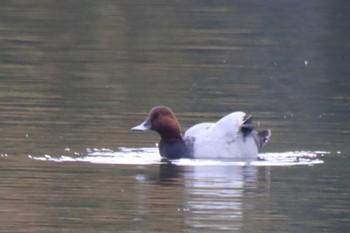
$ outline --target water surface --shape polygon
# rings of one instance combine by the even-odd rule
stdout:
[[[350,88],[348,78],[350,73],[349,40],[349,4],[344,1],[214,1],[71,1],[51,1],[12,0],[0,2],[0,156],[0,232],[264,232],[349,232],[349,144]],[[241,110],[253,115],[258,129],[272,129],[271,139],[260,155],[266,160],[254,161],[179,160],[169,164],[160,160],[155,147],[159,137],[155,134],[130,132],[130,128],[143,120],[151,107],[160,104],[170,106],[176,114],[184,130],[198,122],[216,120],[229,112]]]

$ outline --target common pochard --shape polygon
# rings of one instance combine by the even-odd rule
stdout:
[[[271,134],[270,130],[264,130],[260,132],[255,131],[253,126],[252,117],[242,112],[234,112],[227,115],[222,118],[215,123],[200,123],[193,126],[187,130],[183,137],[179,123],[175,115],[171,109],[165,106],[156,106],[151,109],[145,121],[139,125],[132,128],[133,131],[139,131],[152,130],[156,132],[160,135],[159,150],[161,156],[169,159],[190,158],[256,158],[258,153],[266,142],[268,141]]]

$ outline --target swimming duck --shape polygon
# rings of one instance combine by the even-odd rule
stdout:
[[[256,158],[258,153],[267,142],[271,134],[270,130],[264,130],[260,132],[255,131],[253,126],[252,117],[242,112],[234,112],[227,115],[222,118],[215,123],[200,123],[193,126],[187,130],[182,137],[180,125],[173,111],[169,108],[165,106],[156,106],[151,109],[145,121],[131,129],[133,131],[141,131],[152,130],[156,132],[160,135],[159,150],[161,156],[169,159],[192,158]]]

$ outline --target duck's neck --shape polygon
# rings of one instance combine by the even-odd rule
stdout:
[[[159,129],[158,130],[157,128],[156,133],[157,131],[161,138],[161,140],[178,140],[183,139],[180,128],[173,128],[169,129],[164,127],[165,128]]]
[[[187,158],[191,157],[189,152],[190,152],[189,148],[188,147],[183,139],[181,135],[180,134],[180,138],[176,138],[166,139],[162,138],[160,141],[159,146],[159,151],[161,156],[170,159],[174,159]]]

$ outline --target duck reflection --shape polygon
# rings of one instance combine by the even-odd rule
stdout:
[[[183,183],[183,175],[184,167],[181,167],[174,164],[168,161],[164,164],[161,164],[159,168],[159,178],[160,184],[165,185],[169,185],[174,184],[174,185]]]
[[[247,189],[254,188],[257,175],[257,168],[253,166],[245,166],[217,165],[213,166],[209,165],[197,166],[180,166],[170,163],[160,165],[159,176],[160,174],[160,183],[164,185],[175,184],[184,186],[183,203],[182,205],[187,211],[184,221],[188,227],[212,229],[213,230],[223,230],[221,229],[234,230],[241,229],[243,219],[244,205],[243,201]]]

